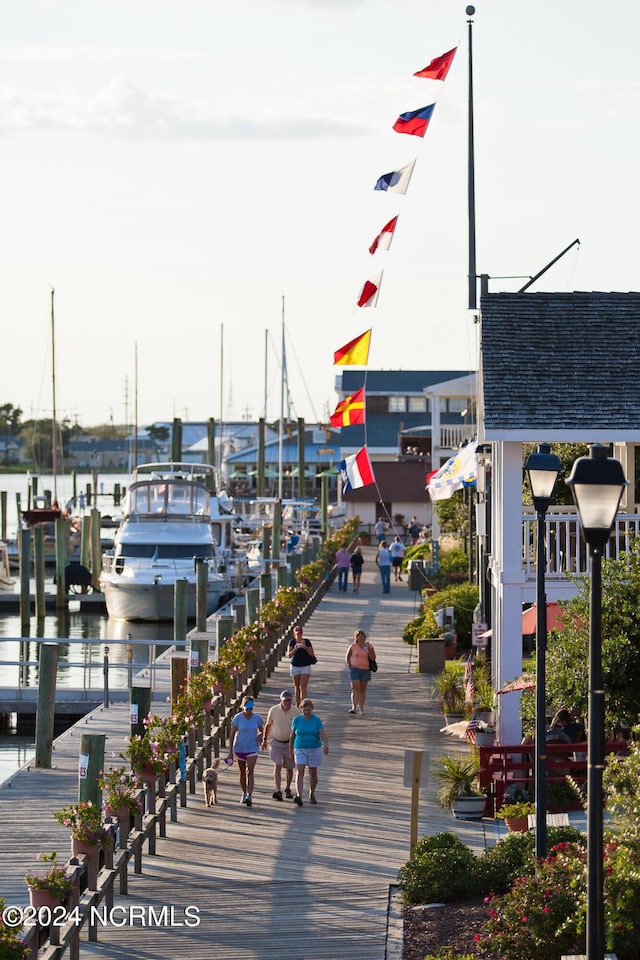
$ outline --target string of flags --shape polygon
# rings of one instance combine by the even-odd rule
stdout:
[[[375,477],[365,444],[357,453],[342,460],[339,465],[343,480],[343,492],[376,483]],[[366,423],[366,410],[365,387],[340,401],[330,419],[332,425],[339,428],[355,424]],[[391,127],[398,133],[424,138],[434,113],[436,102],[417,109],[401,113]],[[334,352],[334,365],[367,367],[372,329],[370,328]],[[376,181],[374,190],[391,194],[406,195],[417,161],[413,159],[398,169],[382,175]],[[427,66],[415,72],[412,76],[438,81],[445,81],[458,47],[455,47],[430,61]],[[356,309],[373,308],[377,306],[384,271],[380,271],[377,275],[364,283],[356,302]],[[372,256],[389,250],[399,221],[397,214],[384,225],[368,249]],[[451,496],[453,490],[443,496]]]

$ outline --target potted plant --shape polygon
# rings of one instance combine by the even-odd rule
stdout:
[[[437,699],[445,716],[455,715],[461,718],[465,711],[465,696],[463,670],[462,665],[457,662],[453,662],[434,678]]]
[[[440,784],[438,798],[442,808],[451,810],[457,819],[478,819],[483,816],[487,797],[478,785],[478,777],[480,769],[478,754],[475,752],[470,755],[456,755],[442,754],[437,758],[434,773],[435,777]]]
[[[490,746],[494,744],[496,732],[495,724],[492,722],[479,719],[476,730],[476,746]]]
[[[24,879],[29,891],[31,905],[36,909],[44,906],[52,908],[64,902],[72,891],[72,883],[66,872],[66,868],[57,863],[57,852],[54,850],[47,854],[39,854],[36,859],[48,865],[45,873],[31,872],[26,874]]]
[[[107,845],[109,834],[101,819],[101,810],[91,801],[80,801],[69,805],[53,814],[56,820],[71,831],[72,853],[75,855],[83,853],[90,857],[97,856],[99,849]]]
[[[476,716],[479,720],[492,721],[496,704],[496,695],[492,685],[487,662],[485,661],[476,661],[473,671],[472,680],[474,689],[473,702]]]
[[[156,741],[152,740],[149,731],[144,734],[134,734],[129,737],[128,743],[122,757],[129,760],[135,774],[144,780],[153,780],[166,769],[168,761],[162,753]]]
[[[496,814],[496,819],[503,819],[511,832],[525,832],[529,829],[528,824],[528,816],[535,813],[535,804],[530,801],[526,800],[504,804]]]
[[[140,795],[141,783],[136,775],[122,766],[99,773],[97,780],[100,787],[103,792],[103,807],[105,815],[124,819],[128,816],[135,815],[140,809]]]

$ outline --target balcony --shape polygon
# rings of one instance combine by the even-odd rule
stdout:
[[[548,513],[545,520],[546,566],[545,576],[547,581],[566,579],[566,574],[585,575],[589,572],[589,559],[587,547],[581,535],[578,514],[569,508],[567,513]],[[603,556],[615,558],[630,548],[631,540],[640,533],[640,514],[618,514]],[[537,518],[534,512],[528,512],[523,514],[523,564],[527,581],[536,579],[537,534]]]

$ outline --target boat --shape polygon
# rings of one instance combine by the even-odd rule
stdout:
[[[172,462],[139,465],[135,470],[125,498],[122,521],[114,536],[114,548],[103,555],[103,567],[99,582],[109,617],[128,621],[161,621],[174,619],[174,589],[177,580],[187,582],[187,616],[194,619],[196,611],[197,559],[207,564],[207,614],[214,612],[231,594],[231,571],[224,555],[219,553],[213,523],[218,515],[217,499],[211,492],[215,487],[215,468],[210,465]]]

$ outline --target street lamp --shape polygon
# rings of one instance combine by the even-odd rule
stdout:
[[[545,579],[546,554],[545,545],[545,515],[550,504],[556,480],[561,468],[559,457],[551,453],[551,445],[541,442],[536,453],[531,453],[525,465],[537,518],[536,604],[536,707],[535,730],[535,856],[541,858],[546,856],[547,840],[546,807],[546,768],[547,764],[546,741],[546,658],[547,634]]]
[[[589,654],[587,813],[587,933],[586,940],[587,960],[602,960],[604,952],[603,822],[603,792],[605,699],[601,657],[601,618],[602,596],[601,565],[602,553],[608,540],[626,482],[621,462],[607,456],[608,448],[600,444],[590,445],[590,456],[576,459],[567,482],[571,487],[589,552],[591,577]]]

